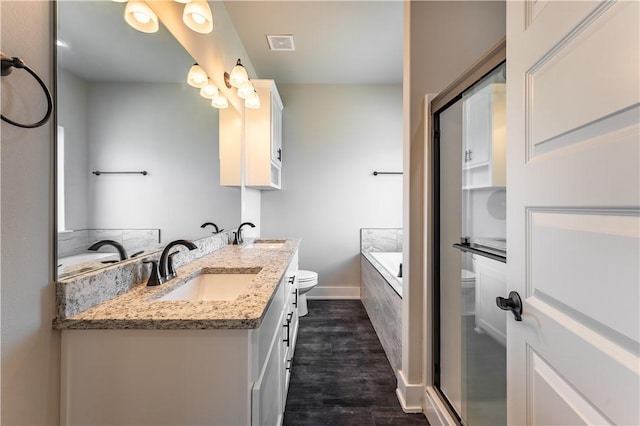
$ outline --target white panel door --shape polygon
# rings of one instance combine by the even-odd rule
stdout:
[[[555,1],[507,1],[507,191],[508,290],[517,290],[523,302],[522,323],[510,316],[507,327],[508,379],[508,423],[513,425],[640,424],[640,270],[640,70],[640,1]]]

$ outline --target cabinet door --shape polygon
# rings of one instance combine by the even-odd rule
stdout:
[[[283,410],[282,395],[282,355],[281,334],[279,330],[274,334],[269,353],[257,381],[254,384],[252,391],[252,410],[251,417],[253,426],[278,425],[282,423]],[[280,319],[284,320],[284,314]]]
[[[487,86],[468,96],[463,102],[464,107],[463,111],[464,131],[463,138],[464,142],[463,147],[463,167],[470,167],[487,163],[490,159],[492,127],[492,86]]]
[[[271,122],[272,126],[271,149],[271,160],[278,165],[281,165],[282,161],[282,108],[274,94],[271,94]]]

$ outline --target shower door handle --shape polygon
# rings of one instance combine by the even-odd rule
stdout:
[[[514,316],[516,321],[522,321],[522,303],[521,299],[519,295],[516,291],[511,291],[508,298],[497,297],[496,302],[497,306],[501,309],[507,311],[507,310],[512,312]]]

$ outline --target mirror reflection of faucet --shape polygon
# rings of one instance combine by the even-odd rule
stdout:
[[[216,234],[221,232],[225,229],[220,228],[219,230],[218,226],[214,223],[212,222],[204,222],[200,227],[204,229],[205,228],[208,226],[212,226],[214,229],[213,234]]]
[[[118,242],[111,240],[101,240],[91,245],[87,250],[93,251],[97,251],[101,247],[105,245],[109,245],[113,247],[118,251],[120,259],[118,260],[125,260],[129,258],[123,245]],[[115,259],[111,261],[106,261],[102,263],[113,263],[117,262]]]
[[[255,228],[254,224],[250,222],[243,222],[245,223],[240,224],[237,230],[234,234],[235,234],[235,237],[233,243],[235,245],[243,244],[242,229],[245,226],[250,226],[251,228]]]

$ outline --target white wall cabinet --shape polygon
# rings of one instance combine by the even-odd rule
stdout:
[[[219,127],[219,140],[220,180],[222,186],[242,186],[242,169],[245,174],[244,185],[260,189],[281,189],[282,149],[282,117],[283,105],[274,80],[251,80],[261,100],[261,107],[257,109],[244,108],[244,117],[233,108],[229,108],[220,110]],[[244,143],[244,165],[242,157],[242,147]]]
[[[261,107],[257,109],[245,109],[245,135],[246,151],[245,155],[246,165],[245,169],[246,185],[261,189],[281,189],[282,147],[282,117],[283,105],[274,80],[251,80],[261,100]]]
[[[504,83],[493,83],[478,90],[463,99],[463,189],[468,189],[506,186],[506,92]]]
[[[281,425],[286,402],[289,373],[298,330],[297,297],[297,273],[298,258],[296,254],[275,292],[259,329],[149,330],[62,329],[61,376],[61,425],[158,425],[162,424],[183,425]]]

